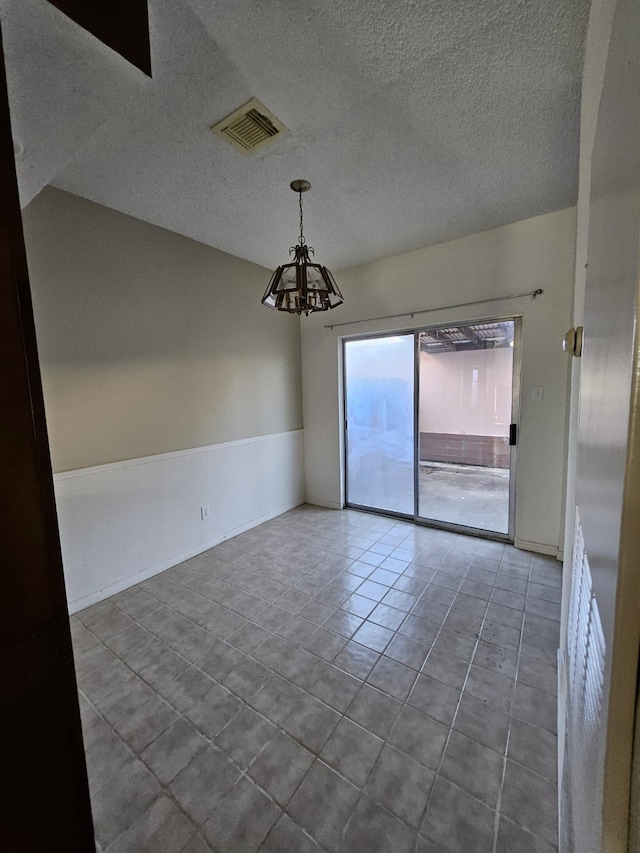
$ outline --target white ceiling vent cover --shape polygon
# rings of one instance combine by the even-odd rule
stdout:
[[[279,137],[287,131],[286,127],[256,99],[253,98],[210,129],[232,143],[238,150],[245,154],[250,154]]]

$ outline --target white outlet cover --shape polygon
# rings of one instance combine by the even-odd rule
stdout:
[[[533,386],[533,400],[538,401],[543,400],[544,390],[544,386]]]
[[[210,509],[208,505],[206,506],[202,506],[201,509],[201,520],[205,520],[209,519],[210,515]]]

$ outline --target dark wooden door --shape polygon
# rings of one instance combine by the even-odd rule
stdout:
[[[95,849],[79,712],[41,384],[15,170],[3,55],[0,37],[0,524],[0,647],[2,682],[0,689],[0,848],[7,853],[91,851]]]

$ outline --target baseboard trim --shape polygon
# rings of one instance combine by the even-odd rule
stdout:
[[[519,539],[514,539],[514,546],[519,549],[556,557],[558,556],[559,551],[558,547],[541,543]]]
[[[558,647],[557,654],[557,729],[558,737],[557,742],[558,746],[557,753],[557,783],[558,830],[559,851],[564,850],[562,821],[564,792],[563,788],[566,741],[566,701],[565,656],[562,649]]]
[[[311,496],[306,496],[305,503],[315,506],[337,510],[341,510],[344,508],[343,505],[337,502],[329,501],[315,498]]]
[[[303,504],[306,501],[302,497],[262,516],[253,519],[211,540],[205,544],[172,557],[153,566],[146,568],[142,571],[73,601],[69,602],[69,613],[73,614],[154,576],[214,547],[222,542],[232,538]]]

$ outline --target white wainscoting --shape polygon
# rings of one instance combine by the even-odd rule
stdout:
[[[60,473],[54,478],[69,610],[73,613],[141,581],[304,502],[303,451],[303,430],[298,430]],[[201,521],[201,506],[210,506],[210,519]]]

